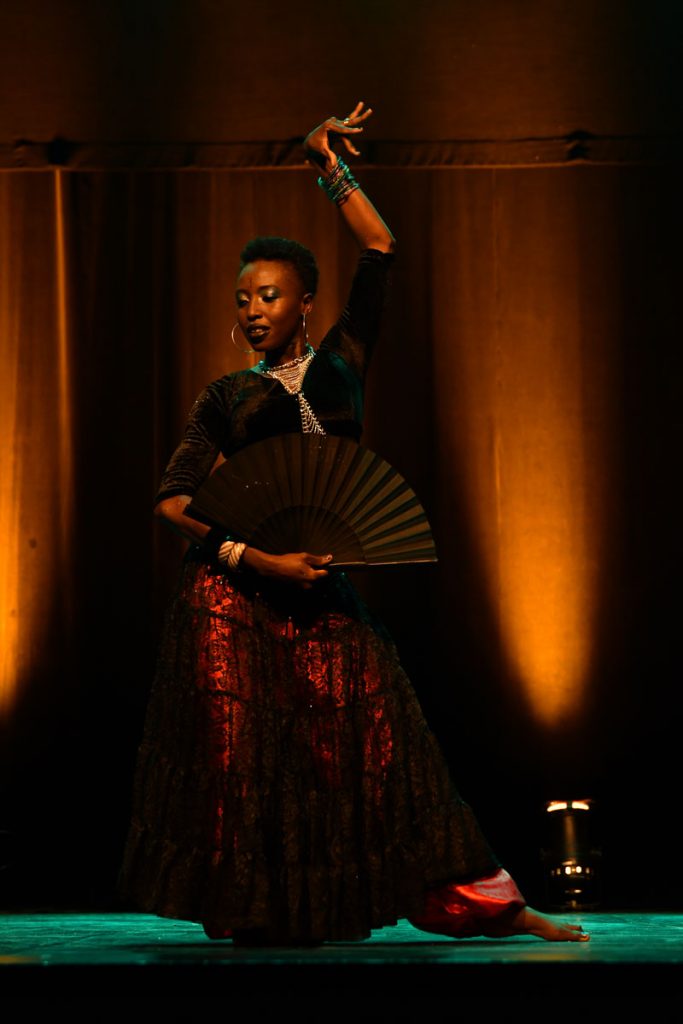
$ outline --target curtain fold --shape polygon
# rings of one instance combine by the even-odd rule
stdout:
[[[0,176],[2,215],[0,222],[0,342],[1,346],[0,409],[3,443],[0,450],[0,516],[3,552],[0,592],[2,642],[0,704],[7,713],[36,676],[50,664],[56,669],[64,658],[73,583],[70,543],[73,516],[71,466],[73,440],[70,433],[72,368],[69,348],[65,272],[66,247],[62,203],[56,174],[25,177]]]

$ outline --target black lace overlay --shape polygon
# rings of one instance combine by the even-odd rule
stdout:
[[[217,929],[263,929],[271,939],[355,939],[421,910],[426,888],[453,881],[467,882],[494,872],[498,866],[468,806],[459,798],[389,636],[369,612],[344,574],[334,573],[308,591],[266,581],[247,570],[227,575],[208,546],[189,549],[167,618],[136,771],[133,815],[120,878],[119,895],[139,908],[165,916],[201,921]],[[263,437],[300,429],[298,402],[276,381],[248,370],[221,378],[206,388],[195,403],[184,438],[164,474],[158,497],[194,493],[217,459]],[[384,299],[389,256],[370,250],[361,256],[346,309],[323,341],[306,375],[303,392],[328,433],[360,437],[364,378]]]
[[[227,576],[193,552],[188,558],[167,622],[138,765],[133,818],[122,874],[122,890],[138,906],[161,915],[201,921],[228,928],[264,928],[273,938],[356,939],[421,909],[426,887],[452,880],[467,881],[490,873],[498,867],[468,806],[458,796],[391,641],[373,619],[344,574],[336,574],[318,588],[293,595],[287,585],[255,590],[257,580]]]

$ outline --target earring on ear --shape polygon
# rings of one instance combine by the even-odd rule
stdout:
[[[248,349],[246,350],[241,348],[236,341],[234,335],[235,328],[239,328],[239,324],[236,322],[231,331],[231,339],[233,344],[241,353],[246,354],[253,354],[253,349]]]
[[[306,314],[305,311],[302,315],[303,328],[304,338],[306,346],[310,346],[309,339],[306,321]]]

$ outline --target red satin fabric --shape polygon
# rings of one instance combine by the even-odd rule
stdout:
[[[417,929],[459,938],[503,933],[517,913],[526,905],[523,897],[510,875],[502,867],[494,874],[465,885],[450,883],[428,891],[423,912],[408,919]]]

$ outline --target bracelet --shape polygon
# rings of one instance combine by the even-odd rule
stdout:
[[[349,195],[359,187],[348,166],[339,156],[336,165],[326,178],[319,177],[317,183],[325,192],[328,198],[340,206],[347,200]]]
[[[220,546],[218,552],[218,560],[232,571],[237,571],[243,553],[247,546],[246,543],[229,540],[225,540]]]

